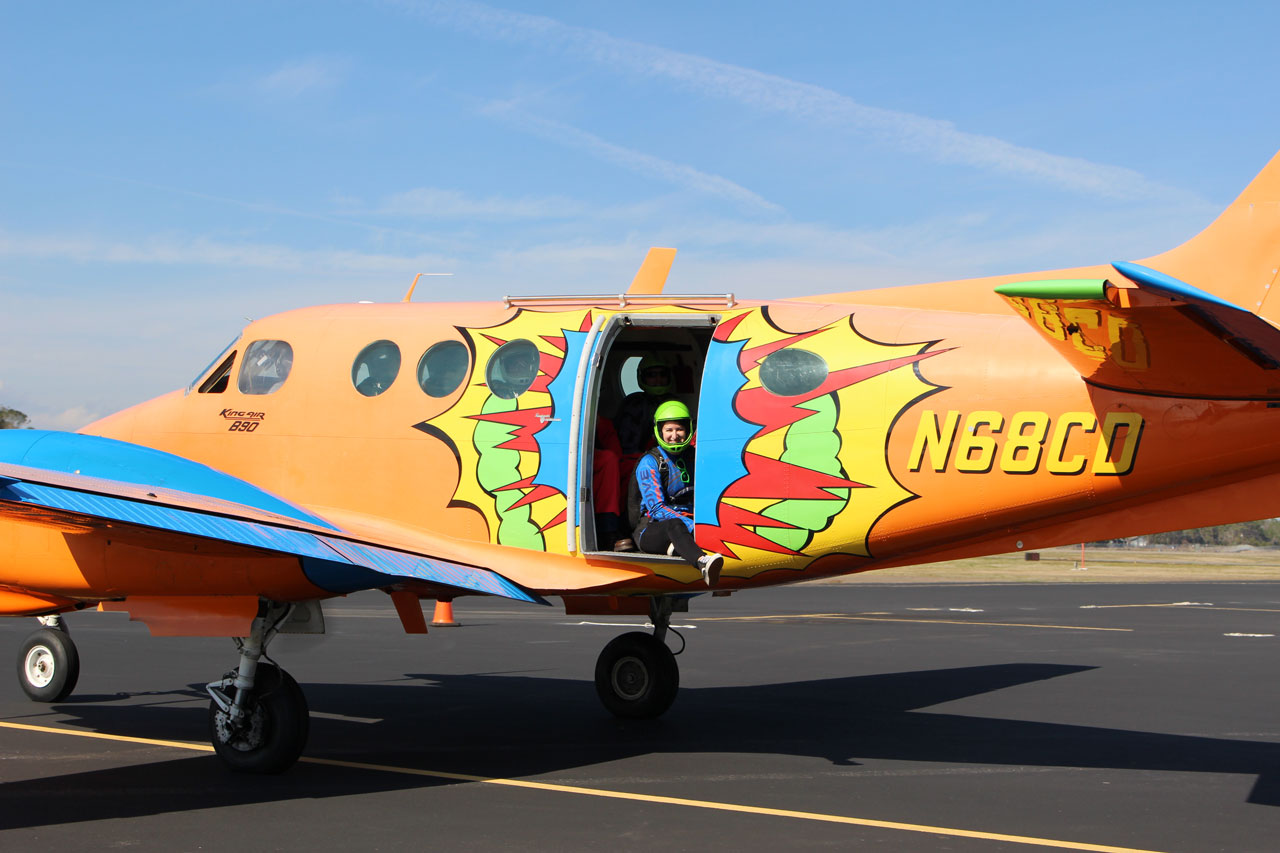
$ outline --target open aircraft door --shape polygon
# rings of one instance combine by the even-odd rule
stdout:
[[[700,412],[707,392],[706,359],[714,331],[725,315],[723,310],[713,313],[694,309],[684,313],[619,313],[608,316],[598,315],[583,341],[572,408],[573,422],[570,427],[571,445],[569,452],[570,483],[569,512],[566,527],[569,551],[599,552],[606,543],[597,543],[593,520],[595,510],[592,489],[596,418],[614,413],[601,410],[601,401],[609,397],[609,383],[618,383],[618,370],[624,370],[625,356],[654,350],[671,353],[680,362],[672,366],[683,379],[676,395],[690,404],[691,411]],[[735,460],[741,457],[741,439],[731,439],[715,453]],[[695,304],[715,299],[721,309],[732,306],[732,296],[681,298]],[[713,424],[709,429],[700,427],[699,439],[721,429]],[[617,386],[612,390],[615,402],[621,397]],[[719,358],[733,360],[727,352]]]

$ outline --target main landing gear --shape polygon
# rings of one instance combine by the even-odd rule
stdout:
[[[617,637],[605,646],[597,661],[595,669],[595,687],[600,700],[609,711],[618,717],[630,719],[651,719],[662,715],[673,703],[679,687],[679,671],[675,656],[664,642],[673,608],[673,601],[669,596],[653,597],[650,607],[654,633],[630,632]]]
[[[207,690],[212,699],[209,710],[211,739],[216,754],[231,769],[238,772],[269,774],[282,772],[295,762],[305,746],[309,732],[309,714],[305,697],[294,679],[273,663],[260,663],[267,646],[293,614],[294,605],[264,602],[258,617],[253,620],[250,637],[235,640],[240,651],[239,667],[220,680],[209,684]]]
[[[72,693],[78,680],[80,666],[78,652],[61,617],[53,615],[38,618],[43,627],[31,634],[21,646],[17,660],[17,672],[20,686],[32,701],[47,703],[62,701]]]

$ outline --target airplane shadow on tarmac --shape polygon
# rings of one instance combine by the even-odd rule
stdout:
[[[664,719],[623,722],[602,711],[588,682],[517,674],[407,675],[402,685],[303,684],[310,706],[326,716],[313,718],[307,756],[498,778],[531,777],[649,754],[710,753],[795,755],[856,767],[858,758],[950,763],[1252,774],[1258,777],[1248,802],[1280,806],[1280,744],[936,713],[919,710],[957,699],[1089,670],[1094,667],[1019,663],[735,687],[685,688]],[[0,784],[0,830],[132,817],[233,805],[460,784],[451,780],[301,763],[279,777],[241,776],[226,772],[212,755],[174,759],[166,748],[156,747],[166,758],[129,766]],[[196,741],[207,732],[207,709],[190,701],[204,695],[198,684],[186,690],[146,695],[146,704],[114,704],[143,695],[84,696],[52,708],[93,730],[138,737]]]

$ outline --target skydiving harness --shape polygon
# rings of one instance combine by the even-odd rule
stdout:
[[[643,508],[638,479],[634,470],[629,480],[627,501],[628,523],[637,536],[651,520]],[[676,496],[667,494],[667,478],[672,466],[668,464],[666,454],[662,453],[659,448],[655,447],[645,453],[637,463],[636,471],[646,457],[653,457],[657,463],[659,483],[667,501]],[[686,485],[690,483],[690,474],[682,458],[677,457],[673,460],[675,470],[679,477],[680,482]]]

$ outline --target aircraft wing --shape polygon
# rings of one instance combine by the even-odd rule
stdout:
[[[308,581],[327,592],[339,594],[415,581],[437,587],[546,604],[544,599],[490,569],[415,552],[349,534],[319,516],[243,481],[184,458],[124,442],[80,434],[23,430],[0,431],[0,518],[76,532],[110,528],[117,537],[134,540],[153,549],[177,551],[186,543],[209,543],[298,558]]]
[[[1280,329],[1248,310],[1170,276],[1138,264],[1117,263],[1112,266],[1118,274],[1107,278],[1011,282],[995,290],[1087,379],[1095,386],[1165,396],[1263,400],[1280,399]]]

